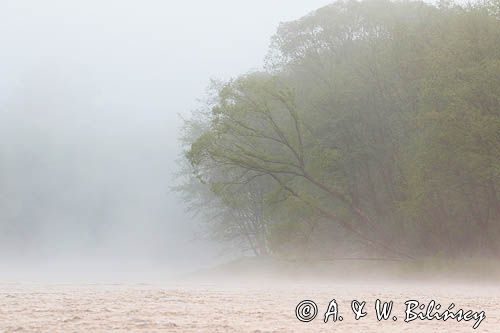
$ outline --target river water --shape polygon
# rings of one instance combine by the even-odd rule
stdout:
[[[500,332],[500,289],[496,286],[475,286],[471,284],[382,284],[300,283],[279,284],[266,282],[241,285],[220,282],[213,284],[120,284],[62,284],[6,283],[0,284],[0,332],[7,332],[192,332],[474,332]],[[462,321],[415,320],[405,324],[406,300],[417,300],[425,305],[433,299],[442,306],[441,310],[447,309],[452,302],[456,305],[454,309],[484,311],[486,319],[473,331],[474,320]],[[310,322],[302,322],[297,319],[295,310],[298,303],[306,299],[314,301],[318,309],[317,317]],[[394,301],[392,312],[388,320],[377,321],[374,302],[378,299],[383,302]],[[323,322],[323,317],[332,298],[337,302],[338,317],[342,316],[343,320]],[[366,301],[364,310],[368,315],[355,321],[351,305],[351,300]]]

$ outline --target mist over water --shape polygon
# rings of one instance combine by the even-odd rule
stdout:
[[[460,6],[463,2],[367,0],[334,2],[330,0],[178,1],[143,0],[70,1],[2,0],[0,8],[0,332],[254,332],[411,331],[471,332],[474,322],[485,332],[496,332],[500,326],[500,244],[499,91],[499,5],[495,0]],[[395,306],[384,320],[378,319],[377,305],[382,301]],[[431,318],[438,310],[458,313],[452,318]],[[408,300],[415,306],[412,322],[406,322]],[[366,304],[366,316],[360,319],[353,305]],[[325,324],[333,303],[341,309]]]
[[[256,1],[250,2],[216,1],[167,2],[163,1],[95,1],[77,2],[55,1],[3,1],[0,7],[0,184],[1,271],[6,276],[50,275],[51,271],[104,274],[111,273],[123,278],[129,273],[160,271],[165,275],[209,265],[231,254],[221,255],[221,249],[196,235],[197,222],[184,212],[184,207],[170,189],[175,179],[176,161],[180,152],[178,140],[181,115],[186,115],[197,106],[210,77],[226,79],[241,72],[261,66],[270,38],[280,21],[294,19],[328,1]]]

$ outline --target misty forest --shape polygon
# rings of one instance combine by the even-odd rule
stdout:
[[[70,1],[54,0],[0,0],[0,332],[163,332],[174,333],[227,332],[454,332],[499,332],[500,319],[500,0],[201,0],[179,1],[149,0]]]
[[[210,236],[254,255],[292,259],[377,258],[409,259],[430,257],[445,258],[499,256],[500,250],[500,2],[494,0],[464,5],[443,0],[435,5],[418,2],[378,1],[340,1],[319,9],[297,20],[280,24],[271,41],[263,69],[248,72],[229,80],[213,80],[201,107],[185,120],[181,139],[184,149],[177,190],[189,205],[189,210],[203,219],[203,227]]]

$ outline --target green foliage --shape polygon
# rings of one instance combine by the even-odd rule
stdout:
[[[189,170],[210,189],[211,194],[219,204],[217,210],[246,213],[223,224],[225,228],[249,222],[255,213],[260,216],[251,235],[263,250],[259,253],[299,251],[351,251],[354,243],[360,252],[376,252],[384,256],[415,257],[437,253],[448,256],[477,253],[498,254],[500,230],[500,26],[497,0],[464,7],[451,3],[435,6],[416,1],[398,2],[372,0],[368,1],[340,1],[320,9],[296,21],[281,24],[272,40],[265,71],[246,74],[216,87],[214,100],[196,120],[185,143]],[[241,228],[233,237],[248,238],[248,232]],[[309,246],[320,241],[321,246]]]

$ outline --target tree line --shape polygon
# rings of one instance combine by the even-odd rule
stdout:
[[[207,221],[208,231],[217,239],[230,241],[258,255],[274,255],[298,258],[335,258],[349,256],[373,256],[390,258],[447,257],[500,254],[500,1],[494,0],[466,5],[443,1],[436,5],[414,1],[336,1],[295,21],[282,23],[273,37],[263,70],[246,73],[226,82],[212,82],[209,97],[204,106],[185,121],[182,142],[185,148],[181,166],[183,183],[177,187],[191,209]]]

